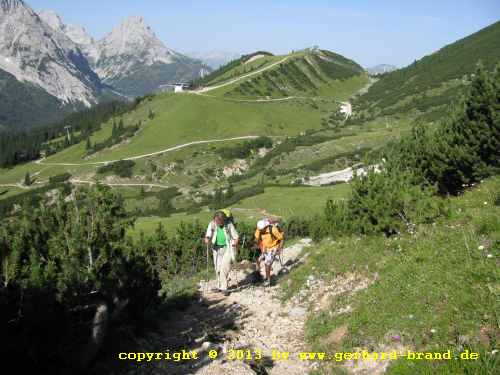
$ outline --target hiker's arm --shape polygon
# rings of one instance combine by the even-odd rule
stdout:
[[[234,241],[233,246],[237,246],[237,245],[239,241],[239,237],[238,232],[237,232],[235,227],[234,224],[230,224],[229,227],[230,232],[231,230],[231,237],[233,241]]]
[[[211,221],[208,225],[205,236],[204,240],[205,244],[209,244],[211,240],[213,235],[212,230],[212,225]]]
[[[273,227],[273,234],[275,237],[279,242],[279,244],[278,248],[281,249],[284,247],[284,240],[285,240],[284,236],[284,232],[283,232],[279,230],[275,227]]]

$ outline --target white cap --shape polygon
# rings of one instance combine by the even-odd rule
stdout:
[[[261,230],[265,229],[267,225],[268,225],[266,220],[262,219],[264,220],[259,220],[257,223],[257,227],[260,231]]]

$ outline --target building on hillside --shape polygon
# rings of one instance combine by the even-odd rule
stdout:
[[[164,92],[167,91],[172,91],[175,93],[180,93],[184,92],[184,90],[190,87],[190,83],[178,82],[180,83],[174,82],[176,83],[172,83],[164,84],[159,86],[160,91]]]

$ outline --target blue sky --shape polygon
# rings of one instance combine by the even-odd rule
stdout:
[[[365,67],[386,63],[403,66],[432,52],[447,44],[470,34],[500,19],[500,0],[420,0],[416,1],[368,0],[310,0],[306,1],[290,0],[102,0],[69,1],[65,0],[26,0],[35,9],[51,9],[60,14],[66,23],[82,24],[94,38],[101,38],[125,17],[132,15],[142,15],[166,46],[182,52],[193,51],[225,50],[241,53],[264,50],[279,54],[314,45],[337,52],[355,60]]]

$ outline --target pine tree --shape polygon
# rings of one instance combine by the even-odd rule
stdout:
[[[387,161],[386,168],[393,169],[410,170],[421,184],[430,185],[437,184],[439,192],[443,194],[455,194],[463,189],[463,187],[481,179],[500,169],[500,123],[498,69],[493,73],[487,73],[480,64],[465,96],[455,107],[450,114],[440,125],[436,132],[427,128],[422,124],[417,125],[410,136],[395,145],[393,149],[387,153]]]
[[[118,134],[116,122],[114,120],[113,122],[112,133],[111,138],[113,139],[117,138]]]
[[[228,200],[229,199],[234,196],[234,189],[233,185],[229,185],[229,186],[226,192],[225,196]]]
[[[487,176],[500,166],[500,125],[498,119],[499,114],[498,107],[498,90],[495,86],[494,75],[489,73],[479,64],[467,94],[465,98],[452,117],[451,121],[447,122],[439,134],[443,141],[440,152],[444,157],[448,165],[446,166],[447,172],[442,180],[447,184],[446,188],[452,192],[460,190],[463,185],[467,185]]]
[[[26,172],[24,180],[24,185],[26,186],[30,186],[32,183],[31,176],[30,178],[30,173],[28,172]]]
[[[90,139],[90,137],[87,137],[86,146],[86,150],[88,151],[92,149],[92,145]]]

